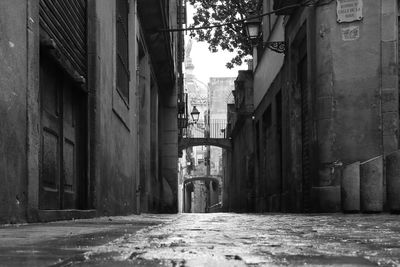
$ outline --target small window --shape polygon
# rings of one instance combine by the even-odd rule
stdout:
[[[116,21],[117,19],[116,28],[116,66],[117,80],[116,82],[118,91],[124,100],[129,104],[129,83],[130,79],[129,62],[129,55],[128,46],[129,48],[128,39],[128,19],[129,7],[128,0],[116,0]]]

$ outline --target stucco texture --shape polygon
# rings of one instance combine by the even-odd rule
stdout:
[[[136,112],[137,108],[137,104],[135,90],[135,76],[133,75],[130,83],[129,96],[129,103],[125,104],[116,90],[115,73],[116,72],[115,65],[115,22],[116,24],[115,12],[109,12],[115,9],[115,5],[114,1],[100,0],[96,2],[96,7],[98,23],[97,38],[97,61],[98,79],[96,83],[97,107],[98,135],[97,152],[96,189],[96,208],[99,213],[107,215],[132,213],[137,211],[136,186],[136,182],[138,170],[137,157],[138,149],[136,121],[138,117]],[[130,28],[130,34],[135,36],[135,27]],[[130,60],[131,64],[130,68],[135,69],[134,64],[136,60]],[[135,51],[136,41],[131,46],[133,51]],[[133,52],[132,58],[136,57]]]
[[[1,60],[0,69],[0,166],[0,223],[16,222],[24,219],[27,198],[26,163],[26,90],[27,64],[26,60],[27,56],[26,50],[26,1],[19,1],[7,0],[0,2],[0,56]]]

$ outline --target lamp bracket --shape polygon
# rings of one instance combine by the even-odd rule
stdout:
[[[274,41],[270,42],[264,42],[263,45],[264,48],[268,48],[273,51],[279,53],[285,53],[287,48],[286,41]]]

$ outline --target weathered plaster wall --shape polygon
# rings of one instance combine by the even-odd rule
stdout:
[[[149,58],[147,54],[140,60],[139,71],[139,115],[140,113],[139,122],[139,139],[140,147],[139,145],[140,152],[139,156],[140,162],[140,176],[141,198],[141,211],[145,212],[148,211],[148,207],[151,187],[150,184],[151,175],[150,146],[151,146],[150,141],[151,136],[150,131],[151,126],[150,122],[151,110],[150,96],[151,92],[150,83],[150,73]]]
[[[364,0],[363,20],[349,23],[336,23],[336,4],[318,8],[316,19],[316,46],[316,62],[317,66],[316,93],[319,167],[319,178],[314,191],[322,206],[330,206],[333,210],[340,209],[340,176],[331,172],[330,165],[337,160],[347,164],[357,161],[364,161],[382,154],[390,152],[398,148],[398,117],[397,62],[397,15],[396,1],[391,0],[387,1]],[[343,40],[342,35],[343,30],[350,26],[359,27],[359,36],[356,40],[348,41]]]
[[[383,145],[384,153],[387,154],[397,150],[399,146],[399,105],[398,70],[398,61],[399,57],[398,52],[398,2],[395,0],[382,1],[381,8],[381,80],[381,88],[382,122]]]
[[[264,207],[275,201],[264,199],[276,191],[275,175],[269,175],[274,170],[264,166],[265,162],[275,165],[277,153],[264,149],[266,130],[263,124],[263,117],[269,105],[273,103],[276,91],[282,90],[283,121],[283,172],[281,207],[282,211],[304,211],[303,204],[308,201],[313,211],[338,211],[341,207],[339,167],[332,172],[335,160],[347,164],[357,161],[364,161],[379,155],[390,153],[398,148],[398,87],[397,0],[364,0],[363,17],[361,21],[339,24],[336,20],[336,2],[313,9],[302,9],[286,20],[285,29],[286,38],[289,42],[289,49],[286,54],[284,65],[269,69],[264,60],[269,58],[267,51],[255,71],[254,85],[255,117],[259,138],[257,142],[261,157],[256,161],[257,203],[257,211],[270,210],[274,206]],[[306,194],[302,174],[302,160],[301,95],[298,86],[296,50],[296,40],[300,35],[302,25],[307,38],[308,66],[308,98],[311,121],[311,156],[313,164],[310,199]],[[359,37],[351,41],[345,41],[342,37],[343,30],[350,26],[359,28]],[[271,137],[272,143],[278,139]]]
[[[178,202],[177,198],[178,182],[178,129],[176,119],[177,116],[176,89],[175,87],[168,96],[164,95],[162,101],[160,108],[160,117],[161,145],[161,161],[163,185],[162,192],[162,206],[161,208],[163,212],[172,212],[174,213],[178,211]]]
[[[41,142],[40,133],[40,119],[41,119],[39,97],[40,93],[39,86],[39,52],[40,48],[39,31],[39,0],[32,0],[27,3],[27,87],[27,146],[26,150],[27,156],[27,170],[28,192],[27,205],[28,203],[27,215],[28,221],[36,221],[38,216],[39,194],[39,178],[40,146]]]
[[[256,107],[260,104],[263,97],[279,72],[284,62],[284,54],[280,54],[268,49],[261,55],[257,55],[262,57],[254,73],[254,106]],[[269,38],[270,41],[283,41],[285,37],[285,33],[283,21],[283,17],[281,15],[276,23],[276,26],[271,34]]]
[[[250,116],[242,122],[243,124],[241,128],[232,136],[232,142],[233,146],[232,153],[231,178],[229,183],[225,186],[232,187],[231,191],[230,206],[230,211],[241,212],[248,212],[253,210],[254,206],[254,196],[252,192],[254,189],[254,176],[253,140],[252,121]]]
[[[371,158],[380,154],[382,150],[381,134],[380,73],[380,1],[364,1],[364,19],[360,22],[337,24],[335,5],[323,8],[317,14],[317,23],[320,33],[317,44],[321,48],[317,50],[318,76],[326,79],[318,79],[318,93],[317,97],[319,120],[319,138],[321,147],[320,152],[321,162],[329,162],[339,159],[345,162],[361,161]],[[360,26],[360,39],[352,41],[342,41],[342,29],[349,26]],[[328,185],[332,181],[321,181],[321,186]]]
[[[129,94],[129,104],[123,101],[116,89],[116,78],[115,25],[116,21],[115,12],[115,1],[103,0],[96,1],[97,21],[97,82],[96,86],[97,102],[97,131],[96,158],[97,162],[96,179],[96,207],[99,213],[107,215],[132,213],[138,211],[138,201],[136,193],[138,182],[139,165],[138,160],[138,102],[136,88],[136,75],[131,75]],[[137,49],[135,7],[132,1],[130,7],[129,29],[130,55],[129,62],[131,73],[135,73]]]
[[[226,150],[226,148],[223,152],[223,166],[225,167],[223,171],[223,194],[222,199],[223,203],[222,210],[225,211],[231,211],[232,209],[231,204],[232,200],[235,196],[234,194],[235,186],[232,172],[233,168],[233,155],[231,150]],[[236,120],[235,104],[227,104],[227,128],[226,132],[228,139],[231,134],[233,126]]]
[[[235,88],[234,92],[236,104],[227,107],[232,111],[236,113],[228,119],[231,124],[232,129],[229,136],[232,142],[232,161],[228,167],[231,168],[231,176],[228,182],[223,185],[231,189],[232,195],[230,206],[232,211],[247,212],[251,212],[255,210],[256,194],[254,193],[256,188],[254,171],[255,167],[254,139],[253,110],[253,73],[250,71],[239,71],[238,76],[235,81]]]
[[[178,64],[174,64],[174,68],[175,80],[172,88],[165,87],[163,84],[158,84],[160,93],[159,120],[160,140],[161,174],[162,185],[161,194],[161,204],[160,208],[162,212],[174,213],[178,212],[178,158],[178,143],[177,106]],[[169,4],[168,14],[169,18],[169,25],[172,29],[177,27],[177,7],[176,0],[171,0]],[[173,58],[177,60],[177,41],[170,44]],[[176,31],[175,33],[170,33],[171,40],[177,40],[178,38]]]
[[[159,171],[160,167],[159,162],[159,112],[159,98],[158,89],[155,84],[150,84],[152,85],[150,91],[151,91],[150,98],[151,105],[150,110],[150,136],[150,169],[149,176],[146,181],[146,190],[148,206],[148,212],[157,212],[161,201],[160,197],[161,181],[160,183]]]
[[[0,69],[0,223],[18,222],[26,220],[25,215],[27,203],[26,143],[26,116],[27,58],[27,33],[26,21],[27,5],[26,1],[18,1],[6,0],[0,2],[0,56],[1,60]]]
[[[299,128],[300,114],[298,104],[298,93],[291,83],[287,84],[287,79],[285,75],[289,65],[287,64],[275,78],[259,106],[255,111],[254,127],[255,157],[255,193],[256,197],[255,206],[257,212],[273,211],[290,212],[301,212],[303,205],[302,184],[301,167],[301,156],[299,146],[301,140]],[[270,109],[270,123],[266,123],[267,109]],[[281,99],[281,106],[277,103]]]

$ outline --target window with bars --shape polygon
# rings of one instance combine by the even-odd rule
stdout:
[[[124,100],[129,104],[129,89],[130,73],[129,69],[128,32],[128,21],[129,5],[128,0],[116,0],[116,21],[117,19],[116,28],[116,67],[117,79],[116,83],[118,91]]]

